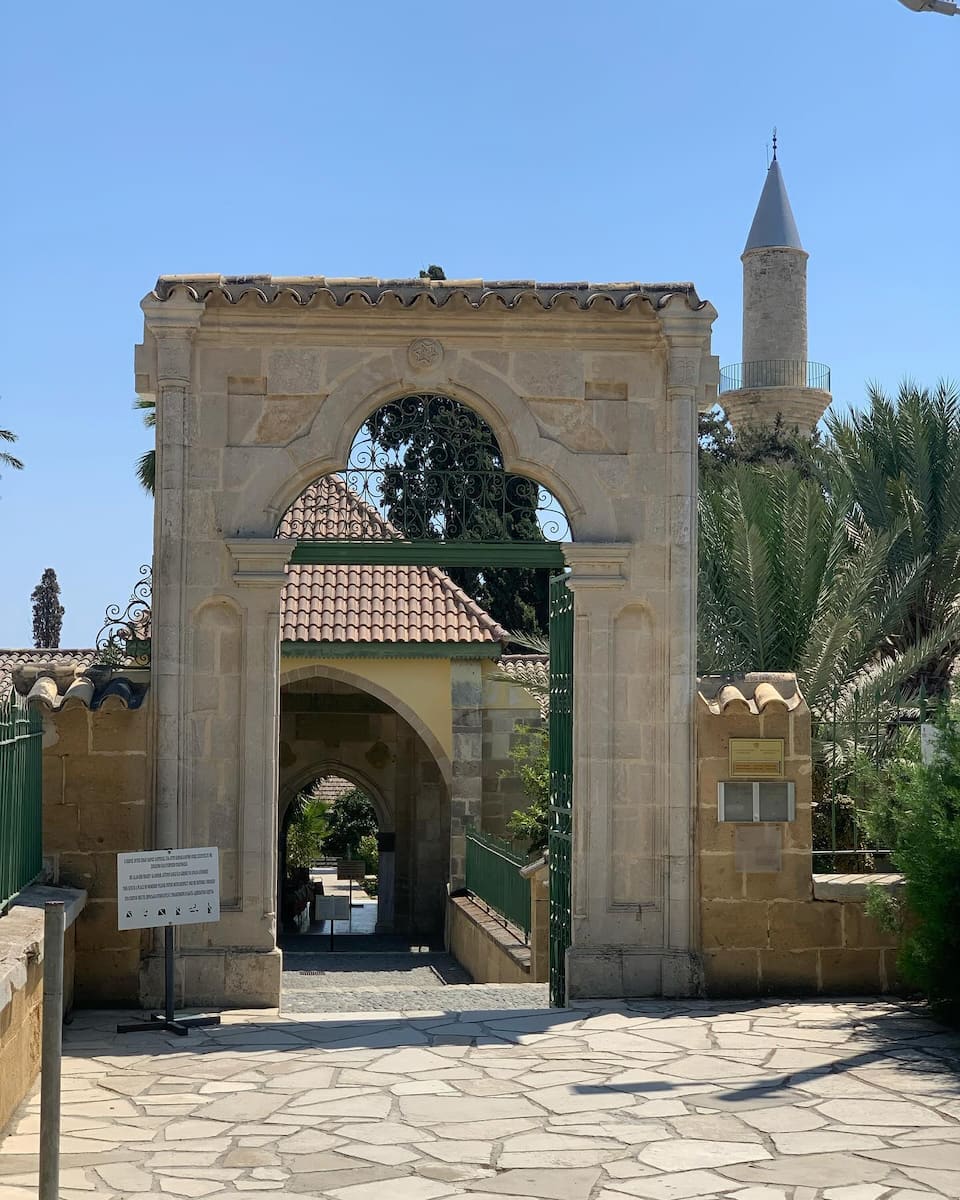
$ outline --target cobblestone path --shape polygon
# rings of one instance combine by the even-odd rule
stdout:
[[[771,1002],[639,1002],[565,1010],[378,1013],[296,1017],[255,1012],[224,1014],[222,1026],[196,1030],[186,1040],[154,1032],[116,1037],[117,1014],[78,1012],[64,1039],[61,1200],[135,1200],[140,1196],[216,1200],[445,1200],[627,1200],[958,1200],[960,1191],[960,1038],[908,1007],[883,1001]],[[39,1098],[35,1092],[15,1116],[0,1149],[0,1200],[36,1200]],[[486,989],[450,985],[441,994]]]
[[[538,1009],[548,1006],[547,985],[471,985],[469,976],[450,954],[435,951],[418,953],[400,952],[365,953],[285,952],[282,1013],[332,1013],[348,1011],[444,1011],[458,1013],[474,1009]]]

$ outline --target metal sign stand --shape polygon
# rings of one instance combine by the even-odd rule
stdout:
[[[161,1030],[175,1033],[181,1036],[187,1036],[191,1028],[220,1025],[221,1021],[220,1015],[176,1017],[174,1006],[174,964],[173,925],[169,924],[164,927],[164,959],[165,989],[164,1012],[151,1014],[149,1021],[117,1024],[117,1034]]]

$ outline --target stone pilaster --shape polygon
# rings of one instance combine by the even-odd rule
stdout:
[[[233,575],[243,608],[243,696],[242,797],[242,892],[244,913],[249,915],[251,944],[273,947],[276,929],[277,829],[278,800],[280,687],[279,678],[280,600],[291,545],[271,539],[231,539],[226,543],[236,563]]]
[[[189,535],[185,526],[190,445],[189,408],[193,339],[200,322],[204,306],[183,298],[161,304],[148,298],[142,305],[147,327],[155,342],[156,454],[152,635],[152,687],[154,694],[156,765],[155,800],[155,846],[172,847],[180,845],[180,821],[185,786],[184,669],[184,644],[187,625],[186,590]]]
[[[453,744],[450,808],[450,889],[454,891],[465,887],[465,831],[468,826],[481,827],[482,797],[482,687],[481,667],[478,661],[453,659],[451,663],[451,689]]]

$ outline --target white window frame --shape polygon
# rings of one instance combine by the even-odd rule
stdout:
[[[761,783],[785,782],[787,789],[787,822],[794,822],[796,815],[795,792],[795,784],[791,781],[752,781],[752,789],[753,809],[752,822],[728,820],[725,815],[725,782],[718,783],[718,822],[723,823],[785,823],[781,821],[762,821],[760,814],[760,791]],[[727,782],[735,783],[741,786],[748,781],[732,780]]]

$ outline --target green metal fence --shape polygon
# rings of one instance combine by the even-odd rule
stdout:
[[[519,874],[519,869],[527,862],[525,858],[513,852],[511,843],[473,829],[466,831],[466,888],[469,893],[502,918],[522,931],[524,939],[528,939],[531,925],[530,883]]]
[[[42,719],[15,691],[0,699],[0,912],[4,911],[12,898],[40,874],[42,866]]]
[[[923,681],[914,693],[897,704],[878,705],[856,694],[833,697],[819,720],[815,720],[812,751],[813,787],[813,872],[873,873],[894,870],[889,849],[870,840],[863,816],[879,789],[891,788],[890,773],[898,762],[920,760],[922,729],[930,727],[944,698],[929,699]]]

